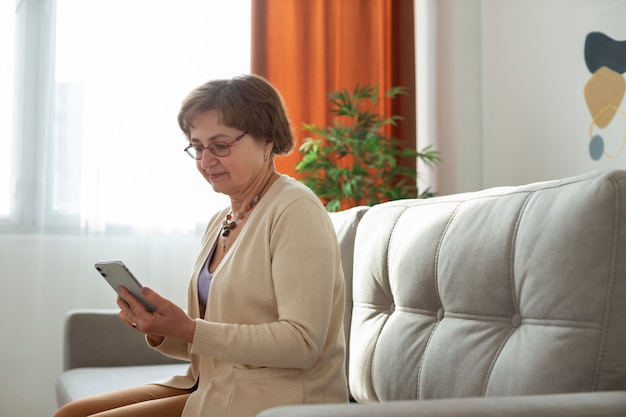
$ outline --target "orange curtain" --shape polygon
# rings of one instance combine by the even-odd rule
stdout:
[[[276,159],[277,169],[296,178],[301,177],[294,167],[302,158],[297,148],[308,134],[301,129],[304,122],[324,126],[332,124],[333,115],[329,113],[328,93],[341,89],[353,90],[357,84],[378,85],[381,92],[392,86],[405,86],[410,94],[394,100],[381,102],[381,112],[386,115],[401,115],[404,119],[393,132],[394,136],[405,141],[406,145],[415,149],[416,137],[414,21],[413,0],[252,0],[252,72],[265,77],[279,89],[285,99],[290,118],[294,126],[297,141],[296,148],[289,156]]]

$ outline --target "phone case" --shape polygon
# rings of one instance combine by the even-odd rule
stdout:
[[[156,310],[156,307],[151,303],[144,299],[141,293],[142,286],[135,276],[131,272],[125,264],[121,261],[104,261],[95,263],[95,268],[114,290],[121,297],[118,287],[123,286],[143,304],[147,311],[151,312]]]

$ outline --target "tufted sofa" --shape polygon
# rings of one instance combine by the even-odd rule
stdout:
[[[513,187],[502,187],[423,200],[403,200],[380,204],[369,209],[362,207],[331,215],[340,241],[348,286],[352,289],[347,301],[346,328],[349,351],[348,367],[350,391],[356,404],[294,405],[265,410],[258,417],[377,416],[558,416],[626,416],[626,170],[604,170],[564,179]]]

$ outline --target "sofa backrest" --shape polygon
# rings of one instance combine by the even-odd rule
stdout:
[[[352,287],[353,265],[355,238],[358,225],[364,214],[370,208],[367,206],[358,206],[342,211],[329,213],[334,228],[337,235],[340,248],[343,271],[344,270],[345,288],[344,330],[346,341],[346,372],[348,372],[349,354],[349,340],[350,326],[352,314]]]
[[[360,221],[356,237],[353,279],[353,311],[350,338],[349,380],[351,393],[358,402],[412,399],[515,395],[626,389],[626,171],[599,171],[567,179],[513,187],[503,187],[424,200],[402,200],[373,206]]]

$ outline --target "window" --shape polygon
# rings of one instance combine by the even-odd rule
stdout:
[[[41,161],[30,160],[28,167],[21,167],[41,185],[33,190],[36,209],[31,216],[36,228],[68,230],[189,232],[208,220],[208,216],[227,203],[226,197],[213,191],[197,172],[194,163],[183,151],[186,144],[177,124],[176,117],[180,103],[191,89],[206,81],[250,72],[250,0],[232,0],[225,2],[188,0],[56,0],[52,28],[51,65],[37,65],[49,74],[49,84],[35,94],[47,107],[37,115],[38,129],[34,139],[35,146],[26,151],[29,158],[34,149],[44,154]],[[40,34],[40,51],[47,49],[41,47],[45,34]]]
[[[0,65],[0,219],[7,219],[11,213],[12,177],[13,167],[12,162],[13,146],[13,102],[14,68],[13,64],[14,60],[15,5],[8,1],[0,2],[0,60],[6,64]]]

